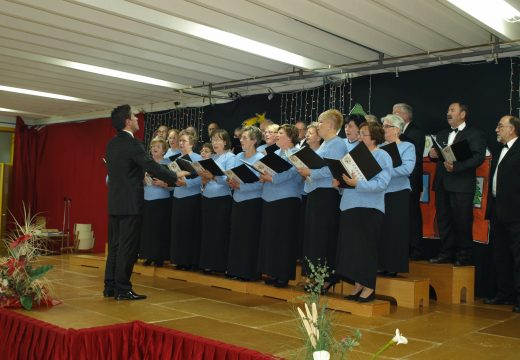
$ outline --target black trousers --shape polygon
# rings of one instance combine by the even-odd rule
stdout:
[[[105,288],[110,289],[114,289],[116,293],[123,293],[132,289],[132,285],[130,279],[133,269],[134,264],[137,259],[141,230],[142,215],[109,215],[109,222],[108,252],[105,270]]]
[[[520,304],[520,222],[503,223],[498,221],[493,217],[491,220],[491,243],[493,250],[493,257],[496,269],[497,285],[497,292],[496,297],[501,299],[512,300]]]
[[[441,240],[441,246],[439,255],[445,257],[452,257],[456,256],[459,261],[472,261],[472,245],[473,205],[474,193],[470,193],[450,192],[441,187],[436,192],[436,211],[437,223]]]
[[[409,235],[410,255],[419,257],[424,256],[423,231],[423,223],[422,214],[420,206],[420,193],[416,192],[410,192],[410,199],[409,208],[410,212],[409,223]]]

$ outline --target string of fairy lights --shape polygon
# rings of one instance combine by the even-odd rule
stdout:
[[[285,92],[280,94],[280,123],[294,123],[300,120],[309,123],[317,120],[320,113],[329,109],[337,109],[345,115],[352,106],[352,79],[349,77],[338,82],[333,82],[319,87],[290,92]]]
[[[190,126],[195,127],[199,132],[199,139],[202,138],[202,132],[204,128],[204,107],[198,107],[196,108],[177,108],[162,112],[146,113],[144,119],[145,124],[144,135],[144,141],[147,145],[154,136],[155,132],[160,125],[165,125],[171,129],[184,129]]]

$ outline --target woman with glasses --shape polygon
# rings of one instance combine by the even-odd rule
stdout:
[[[277,287],[287,287],[289,279],[295,279],[296,257],[296,249],[298,232],[296,226],[299,220],[302,179],[295,167],[291,166],[289,170],[271,175],[264,173],[259,178],[264,183],[262,194],[263,203],[259,255],[259,272],[269,276],[265,283]],[[288,157],[297,150],[298,136],[298,131],[294,125],[286,124],[279,127],[276,144],[280,148],[274,152],[289,163]]]
[[[384,132],[385,144],[396,143],[401,161],[401,165],[390,168],[391,179],[385,194],[385,214],[382,235],[379,240],[378,247],[378,268],[382,275],[395,277],[399,272],[408,272],[409,234],[409,213],[410,193],[411,189],[409,177],[414,168],[416,159],[415,148],[412,143],[404,141],[402,142],[399,137],[404,127],[404,121],[400,116],[390,114],[382,119]]]
[[[360,138],[370,151],[382,169],[379,173],[369,180],[359,179],[355,177],[351,178],[344,175],[343,179],[351,188],[344,189],[340,204],[341,215],[340,215],[336,266],[337,274],[348,281],[354,282],[355,286],[352,293],[345,298],[361,302],[368,302],[375,299],[375,287],[377,271],[377,243],[383,223],[385,209],[384,196],[390,180],[390,171],[392,167],[392,160],[386,151],[380,149],[376,146],[384,141],[384,132],[381,125],[366,122],[360,125]],[[340,184],[334,178],[333,182],[336,187]]]
[[[213,174],[208,171],[199,172],[204,187],[202,191],[201,210],[201,224],[202,228],[201,241],[201,248],[199,266],[206,273],[216,272],[225,273],[227,266],[227,260],[229,244],[230,221],[232,200],[231,195],[231,191],[227,183],[227,177]],[[229,135],[225,129],[216,129],[211,134],[211,142],[215,154],[211,157],[222,170],[230,170],[234,165],[234,159],[235,155],[231,152],[231,140]]]
[[[266,127],[264,134],[265,138],[265,144],[261,145],[257,148],[257,151],[265,155],[266,155],[266,147],[276,144],[279,125],[277,124],[271,124]]]
[[[258,247],[261,227],[262,203],[261,195],[263,184],[259,181],[252,183],[242,183],[228,178],[228,184],[233,190],[233,201],[231,219],[231,229],[227,273],[229,277],[238,279],[244,281],[257,280],[260,276],[258,269]],[[234,168],[244,164],[239,160],[243,160],[249,163],[254,163],[263,157],[264,155],[256,151],[256,146],[262,141],[262,134],[260,129],[254,126],[244,127],[240,137],[240,142],[243,152],[239,153],[235,158]],[[261,174],[254,172],[258,176]]]
[[[185,270],[198,268],[200,252],[200,203],[201,181],[200,177],[191,177],[178,180],[178,186],[174,188],[172,204],[171,237],[170,255],[172,263],[175,264],[177,269]],[[201,156],[193,151],[193,146],[196,144],[197,140],[194,134],[186,131],[181,131],[179,139],[179,147],[181,151],[181,158],[191,161],[196,161],[203,160]]]
[[[165,159],[169,159],[172,161],[178,156],[180,155],[179,142],[178,144],[179,136],[179,131],[175,129],[171,129],[168,133],[167,142],[168,140],[169,147],[164,156]]]

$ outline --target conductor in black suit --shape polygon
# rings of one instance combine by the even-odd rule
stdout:
[[[178,180],[175,173],[168,171],[155,162],[146,151],[142,143],[133,137],[133,133],[139,130],[137,117],[133,114],[129,105],[123,105],[114,109],[111,114],[112,124],[117,131],[117,135],[107,144],[105,156],[108,170],[108,208],[110,233],[108,243],[108,253],[105,272],[105,287],[103,293],[104,297],[110,297],[115,296],[115,300],[134,300],[145,299],[146,295],[139,295],[133,292],[130,278],[137,255],[141,230],[141,218],[144,199],[143,180],[145,171],[162,180],[172,185]]]
[[[491,221],[491,245],[492,245],[497,278],[497,293],[495,298],[483,300],[487,304],[512,304],[514,312],[520,313],[520,143],[518,139],[520,132],[520,119],[514,116],[506,115],[501,118],[496,129],[497,139],[502,145],[499,151],[493,154],[491,166],[486,217]]]
[[[437,223],[441,240],[441,247],[437,257],[430,259],[430,263],[451,263],[455,260],[455,266],[463,266],[472,264],[472,247],[473,203],[476,187],[476,169],[484,162],[486,146],[482,133],[466,123],[468,109],[466,105],[459,102],[454,102],[448,107],[447,118],[450,128],[441,131],[436,135],[437,142],[443,147],[465,140],[467,141],[472,155],[468,159],[461,161],[439,161],[439,155],[433,147],[429,154],[430,158],[437,162],[433,188],[436,193],[436,211]]]
[[[403,103],[398,103],[393,106],[393,114],[398,115],[405,121],[404,131],[400,137],[400,140],[410,142],[414,145],[416,154],[416,160],[414,168],[409,177],[411,186],[410,201],[409,239],[410,249],[410,260],[423,260],[424,256],[422,227],[423,227],[422,215],[420,205],[420,199],[423,188],[423,156],[425,144],[425,133],[421,129],[417,127],[413,121],[413,110],[410,105]]]

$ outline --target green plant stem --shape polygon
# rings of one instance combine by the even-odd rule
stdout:
[[[385,351],[391,346],[395,343],[392,338],[388,343],[383,346],[375,353],[371,359],[372,360],[376,359]]]

